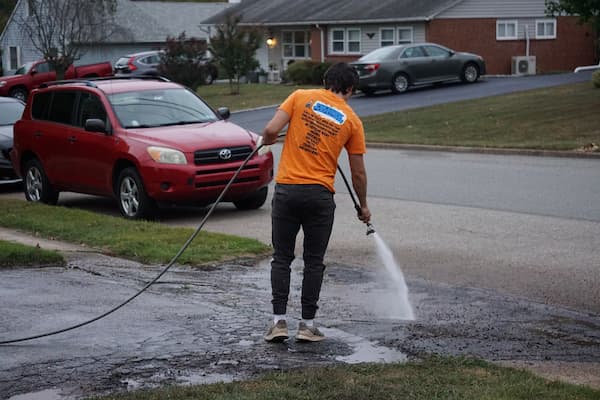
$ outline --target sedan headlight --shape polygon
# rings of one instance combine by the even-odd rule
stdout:
[[[154,146],[149,146],[147,150],[151,158],[155,161],[159,163],[170,164],[187,164],[187,161],[183,152],[174,149]]]
[[[6,81],[0,81],[0,87],[2,87],[6,85]]]
[[[261,156],[266,154],[270,152],[271,150],[271,145],[263,145],[258,151],[258,155]],[[261,135],[257,141],[257,147],[261,146],[263,142],[263,138]]]

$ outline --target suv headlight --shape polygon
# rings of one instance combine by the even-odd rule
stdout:
[[[187,164],[187,161],[183,152],[174,149],[154,146],[149,146],[147,150],[151,158],[155,161],[159,163],[172,164]]]
[[[258,150],[258,155],[261,156],[266,154],[270,152],[271,150],[271,145],[265,145]],[[257,141],[257,147],[261,146],[263,142],[263,137],[259,135],[259,139]]]

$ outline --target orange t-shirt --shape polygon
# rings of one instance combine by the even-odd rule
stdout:
[[[346,102],[327,89],[312,89],[310,90],[297,90],[288,97],[278,108],[289,114],[290,119],[276,179],[276,183],[289,184],[320,184],[328,188],[331,192],[335,192],[334,183],[338,159],[341,151],[344,146],[349,154],[366,154],[364,131],[361,121]]]

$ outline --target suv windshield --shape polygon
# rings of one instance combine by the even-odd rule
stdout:
[[[108,96],[110,102],[122,126],[126,128],[142,128],[212,122],[219,120],[215,113],[198,97],[188,90],[181,88],[138,91],[113,94]]]
[[[21,103],[17,102],[2,102],[0,105],[0,125],[13,125],[16,121],[20,119],[22,115],[24,107]]]
[[[23,75],[25,74],[33,67],[34,63],[35,62],[28,62],[17,69],[14,74],[17,75]]]

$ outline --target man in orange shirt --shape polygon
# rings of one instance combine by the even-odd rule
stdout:
[[[268,145],[275,142],[280,131],[289,123],[280,160],[272,206],[272,243],[274,248],[271,270],[273,321],[264,339],[271,342],[282,341],[288,338],[286,315],[290,284],[290,266],[293,260],[297,234],[301,226],[304,233],[304,268],[301,299],[302,317],[295,339],[303,341],[319,341],[325,338],[314,324],[325,266],[323,261],[333,226],[335,203],[333,197],[338,158],[344,147],[348,153],[353,187],[357,195],[361,210],[358,218],[367,224],[370,220],[371,214],[367,205],[367,178],[363,156],[366,151],[364,132],[362,123],[347,103],[358,83],[358,76],[355,70],[346,63],[336,63],[328,69],[324,77],[325,89],[297,90],[282,103],[263,131],[263,143]]]

